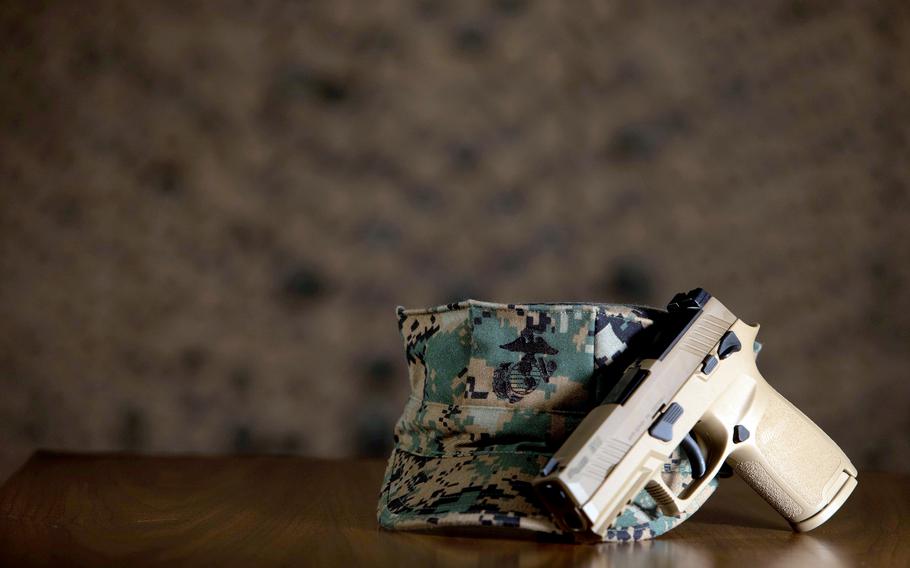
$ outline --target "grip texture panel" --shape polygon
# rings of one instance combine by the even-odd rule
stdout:
[[[803,509],[773,480],[760,463],[753,461],[740,462],[736,467],[737,472],[748,484],[783,516],[792,522],[799,520],[803,514]]]
[[[765,459],[767,466],[776,474],[791,493],[808,504],[822,506],[825,502],[823,493],[826,485],[840,473],[842,453],[836,445],[810,420],[775,391],[771,390],[766,409],[756,432],[756,446]]]

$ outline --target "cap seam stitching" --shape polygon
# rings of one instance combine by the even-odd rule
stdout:
[[[552,456],[556,450],[549,452],[523,451],[475,451],[458,454],[449,453],[445,452],[436,454],[424,453],[419,453],[396,445],[393,451],[401,451],[417,457],[430,458],[463,458],[481,455],[517,455]]]
[[[515,413],[522,410],[532,410],[539,414],[540,413],[560,415],[572,415],[585,416],[591,411],[577,410],[542,409],[531,406],[526,406],[514,408],[471,404],[447,403],[427,400],[410,394],[408,398],[422,404],[430,405],[440,407],[445,407],[456,406],[460,408],[473,409],[491,410],[504,413]],[[597,406],[596,404],[592,409]]]
[[[599,308],[607,310],[611,308],[628,309],[640,309],[646,311],[658,312],[663,310],[653,307],[634,304],[598,303],[572,302],[556,303],[506,304],[468,299],[464,301],[423,308],[406,308],[397,305],[396,312],[407,316],[414,315],[425,315],[468,310],[472,307],[479,307],[496,311],[509,311],[513,312],[518,309],[536,311],[572,311],[576,310],[595,311]],[[651,320],[651,318],[646,318],[633,314],[636,319],[643,320]]]

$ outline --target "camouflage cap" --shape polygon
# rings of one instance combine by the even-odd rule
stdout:
[[[536,498],[530,482],[578,424],[610,388],[625,365],[622,354],[644,328],[660,324],[661,310],[620,305],[575,303],[508,305],[469,301],[421,310],[397,310],[409,371],[411,394],[395,430],[395,447],[387,465],[378,508],[379,524],[388,529],[429,529],[439,527],[499,527],[556,534],[560,533]],[[641,540],[658,536],[684,520],[685,516],[665,516],[647,492],[639,493],[607,533],[605,541]],[[677,491],[691,480],[689,462],[677,450],[663,468],[666,482]],[[713,492],[713,481],[704,498]]]

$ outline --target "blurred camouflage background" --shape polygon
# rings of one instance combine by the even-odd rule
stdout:
[[[545,2],[541,0],[430,1],[30,2],[5,0],[0,10],[0,463],[5,474],[36,447],[98,450],[296,453],[317,456],[385,455],[408,388],[394,308],[432,305],[469,297],[495,301],[628,300],[662,306],[675,291],[704,285],[745,319],[762,323],[760,366],[771,383],[829,432],[861,468],[910,471],[910,290],[910,105],[910,8],[897,0],[873,3],[795,0],[768,2]]]

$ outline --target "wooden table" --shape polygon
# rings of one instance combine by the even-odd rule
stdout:
[[[775,512],[738,479],[724,480],[719,490],[693,519],[656,541],[625,545],[578,545],[495,538],[474,538],[387,532],[376,527],[375,511],[383,461],[325,461],[292,457],[148,457],[121,455],[90,455],[38,452],[0,490],[0,565],[46,564],[52,562],[119,565],[159,563],[219,565],[288,564],[311,566],[448,566],[545,567],[579,564],[589,566],[875,566],[910,566],[910,475],[861,473],[858,489],[835,518],[810,534],[793,534]]]

